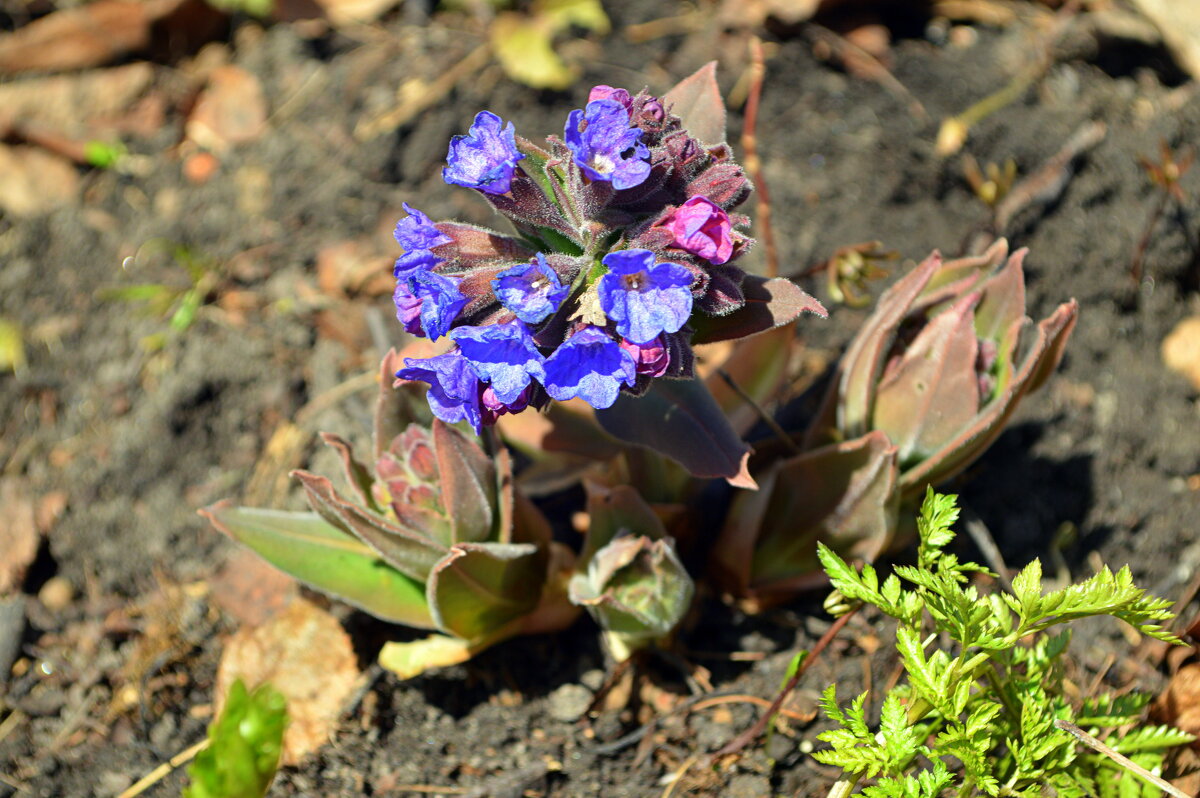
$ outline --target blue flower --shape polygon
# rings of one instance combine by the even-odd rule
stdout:
[[[443,179],[448,183],[477,189],[487,194],[503,194],[509,191],[516,163],[526,157],[516,148],[514,127],[511,122],[502,130],[503,121],[497,116],[487,111],[481,111],[475,118],[468,135],[460,135],[452,137],[447,157],[448,166],[443,169]]]
[[[460,351],[452,350],[445,354],[425,359],[405,358],[405,367],[395,374],[400,380],[423,381],[430,384],[427,399],[433,414],[446,423],[455,423],[466,420],[479,434],[482,422],[480,403],[481,385],[476,375]]]
[[[427,249],[413,249],[406,252],[396,260],[393,273],[397,278],[417,270],[430,270],[443,261]]]
[[[503,403],[515,403],[533,379],[541,380],[544,376],[543,364],[546,360],[538,351],[525,325],[516,320],[503,324],[494,324],[483,326],[460,326],[450,332],[450,337],[458,344],[462,354],[480,380],[489,384],[496,398]]]
[[[644,344],[652,341],[661,334],[678,332],[690,317],[693,299],[690,289],[693,276],[685,267],[667,262],[655,264],[654,253],[643,249],[631,249],[608,253],[601,262],[610,269],[598,282],[599,304],[607,316],[616,323],[617,333],[634,343]]]
[[[416,250],[428,250],[440,245],[450,243],[451,239],[436,228],[427,215],[403,202],[403,208],[409,215],[397,223],[394,232],[394,237],[403,249],[409,252]]]
[[[615,189],[626,189],[640,185],[651,172],[648,147],[641,143],[642,130],[630,127],[629,113],[620,102],[610,99],[598,99],[588,103],[585,110],[575,110],[570,113],[564,132],[565,143],[574,155],[574,161],[587,177],[595,181],[611,182]]]
[[[402,273],[398,278],[394,296],[398,319],[404,324],[406,331],[418,335],[423,334],[433,340],[439,338],[447,332],[460,311],[468,303],[468,298],[462,294],[458,287],[458,279],[419,268],[414,268]]]
[[[569,292],[568,288],[563,286],[554,270],[549,267],[543,254],[537,253],[535,262],[524,263],[500,272],[491,284],[496,295],[502,304],[522,321],[532,324],[542,321],[556,311]]]
[[[632,386],[636,379],[636,368],[633,358],[601,329],[589,326],[577,332],[563,343],[545,362],[543,384],[549,396],[560,401],[580,397],[597,409],[609,408],[616,400],[621,384]]]

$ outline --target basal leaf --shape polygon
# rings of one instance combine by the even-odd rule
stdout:
[[[218,530],[252,549],[270,563],[313,588],[341,599],[381,619],[418,628],[434,628],[426,603],[424,586],[388,565],[372,549],[315,514],[237,507],[228,502],[221,502],[200,511]]]
[[[645,395],[636,398],[622,392],[613,407],[596,412],[596,417],[607,432],[628,443],[648,448],[674,459],[696,477],[725,477],[733,486],[755,489],[757,485],[749,473],[747,463],[751,450],[736,433],[710,393],[700,380],[655,380]]]

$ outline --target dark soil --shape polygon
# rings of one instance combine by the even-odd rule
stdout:
[[[367,371],[399,336],[386,294],[334,301],[314,288],[317,253],[332,244],[360,238],[386,257],[390,230],[407,200],[433,216],[492,222],[487,205],[439,177],[448,139],[488,107],[532,138],[555,131],[596,82],[661,90],[716,56],[723,88],[730,89],[746,65],[746,36],[708,21],[700,30],[632,45],[620,32],[628,25],[684,11],[680,4],[607,3],[616,32],[587,51],[585,77],[568,93],[537,92],[512,83],[490,65],[400,131],[358,143],[354,124],[393,106],[397,87],[414,78],[433,80],[479,44],[480,29],[456,17],[426,21],[398,12],[362,41],[336,32],[305,40],[292,25],[239,24],[230,40],[232,61],[260,78],[273,113],[269,134],[230,152],[211,182],[186,182],[174,150],[184,119],[174,111],[157,137],[131,145],[153,165],[141,175],[89,172],[81,204],[32,221],[0,217],[0,313],[31,331],[28,368],[0,378],[0,461],[5,475],[26,477],[35,496],[65,490],[68,503],[26,580],[28,624],[5,701],[23,717],[0,741],[0,796],[112,796],[204,735],[222,638],[237,627],[199,588],[180,598],[176,587],[209,581],[236,547],[207,527],[194,510],[226,496],[258,504],[299,508],[303,499],[278,480],[292,466],[334,473],[333,459],[310,443],[290,462],[264,456],[271,435],[316,397]],[[1064,556],[1075,578],[1091,574],[1094,552],[1113,568],[1129,563],[1137,582],[1166,597],[1179,596],[1200,561],[1194,533],[1200,468],[1200,406],[1195,389],[1160,363],[1159,343],[1179,320],[1198,311],[1196,214],[1165,217],[1152,237],[1141,284],[1130,279],[1131,254],[1156,197],[1136,158],[1189,140],[1200,127],[1200,106],[1157,51],[1089,41],[1072,46],[1020,100],[976,126],[965,148],[982,163],[1014,159],[1022,175],[1032,172],[1089,119],[1107,124],[1105,141],[1076,162],[1078,173],[1055,202],[1023,212],[1007,232],[1014,246],[1027,246],[1030,314],[1039,319],[1070,296],[1083,308],[1060,373],[1026,402],[992,450],[952,486],[991,530],[1010,566],[1056,557],[1051,541],[1064,523],[1078,529]],[[589,621],[562,635],[508,641],[468,663],[405,682],[379,673],[327,745],[301,767],[282,770],[271,795],[419,795],[404,784],[454,788],[478,796],[658,796],[689,757],[716,751],[762,711],[747,702],[667,715],[641,745],[602,747],[638,726],[638,718],[609,712],[584,729],[576,705],[603,681],[604,657]],[[906,98],[817,59],[803,30],[773,43],[758,130],[784,273],[798,273],[844,245],[877,238],[912,262],[936,248],[955,255],[988,215],[962,178],[961,160],[934,156],[937,122],[1001,87],[1039,52],[1035,31],[977,28],[964,47],[905,38],[893,48],[893,73],[929,114],[916,119]],[[794,650],[811,645],[827,626],[817,598],[753,619],[706,598],[683,642],[720,690],[772,697]],[[673,795],[819,795],[834,777],[804,754],[819,729],[793,721],[794,732],[708,770],[691,769]],[[181,332],[102,289],[137,282],[188,283],[173,259],[144,252],[123,272],[121,260],[160,236],[217,265],[220,281],[192,325]],[[300,428],[307,440],[320,428],[365,440],[373,391],[368,387],[310,407]],[[866,661],[881,685],[895,664],[846,642],[829,650],[803,683],[817,692],[835,677],[861,686]],[[835,355],[867,313],[834,306],[829,322],[805,318],[797,329],[815,351]],[[1084,671],[1130,650],[1112,623],[1073,649]],[[381,640],[402,633],[340,609],[367,663]],[[52,610],[33,597],[52,576],[67,579],[77,599]],[[666,689],[685,692],[678,673],[658,662],[649,669]],[[216,299],[235,290],[254,300],[240,316]],[[127,684],[140,684],[145,699],[130,706],[116,699]],[[178,795],[181,770],[146,794]],[[147,352],[143,338],[165,332],[165,347]],[[748,650],[764,656],[745,663],[728,655]],[[731,141],[740,134],[741,115],[732,113]],[[1183,181],[1195,197],[1199,169]]]

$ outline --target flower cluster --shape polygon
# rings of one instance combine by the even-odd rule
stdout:
[[[407,332],[450,342],[447,352],[430,358],[408,358],[396,377],[429,383],[428,400],[435,416],[449,423],[466,421],[478,431],[502,415],[577,397],[600,409],[612,406],[621,391],[640,393],[657,377],[691,378],[693,370],[690,344],[693,314],[725,315],[743,306],[742,271],[733,263],[754,241],[739,231],[749,220],[730,211],[748,198],[752,187],[726,144],[696,141],[658,97],[597,85],[584,108],[569,113],[562,137],[548,136],[544,148],[516,135],[512,124],[487,111],[479,112],[467,134],[452,138],[443,175],[445,182],[474,189],[514,225],[513,235],[455,222],[435,222],[409,205],[394,234],[404,252],[395,264],[397,316]]]

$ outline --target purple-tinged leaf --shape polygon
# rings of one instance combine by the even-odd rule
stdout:
[[[441,541],[446,545],[463,542],[477,542],[492,538],[498,519],[495,511],[499,498],[497,494],[498,479],[494,463],[482,450],[477,443],[455,428],[435,419],[432,428],[435,451],[437,455],[442,504],[450,520],[450,540]]]
[[[905,465],[931,456],[971,423],[979,411],[980,393],[976,368],[979,350],[974,324],[974,310],[980,299],[978,292],[961,297],[951,309],[942,312],[929,321],[896,360],[888,364],[876,387],[872,428],[884,431],[898,448],[900,462]]]
[[[799,592],[824,586],[827,580],[816,557],[816,541],[822,541],[840,553],[870,561],[888,548],[895,532],[898,508],[897,451],[883,432],[874,432],[855,440],[818,449],[776,463],[762,476],[761,490],[736,496],[712,556],[713,570],[723,588],[759,609],[780,603]]]
[[[620,440],[656,451],[673,459],[697,477],[723,477],[736,487],[754,489],[756,485],[748,470],[747,463],[751,450],[737,434],[704,384],[698,380],[659,379],[654,381],[645,395],[636,398],[622,392],[611,409],[597,411],[596,416],[602,427]]]
[[[977,289],[983,296],[975,313],[975,334],[981,339],[997,342],[1002,352],[1009,350],[1016,344],[1016,339],[1009,340],[1009,333],[1014,324],[1025,318],[1026,308],[1025,288],[1022,264],[1028,250],[1020,249],[1010,257],[1004,267],[981,283]]]
[[[383,620],[417,628],[432,629],[434,625],[427,606],[423,584],[401,573],[382,560],[374,550],[314,513],[300,513],[236,507],[226,500],[199,511],[216,529],[253,550],[274,566],[313,588],[345,601]]]
[[[924,493],[926,486],[940,483],[960,472],[981,455],[1000,434],[1023,396],[1043,383],[1057,366],[1078,315],[1078,304],[1072,300],[1060,306],[1052,315],[1038,323],[1034,339],[1023,354],[1006,389],[982,410],[972,423],[933,456],[901,475],[900,487],[904,501],[915,501]]]
[[[531,544],[462,543],[452,546],[449,553],[430,572],[426,595],[432,616],[438,628],[468,641],[488,639],[494,632],[533,610],[538,602],[546,574],[547,551]]]
[[[708,145],[722,144],[726,139],[726,108],[716,78],[717,61],[711,61],[689,76],[683,79],[663,95],[662,100],[668,111],[681,119],[684,127],[691,136]]]
[[[404,358],[422,359],[439,353],[428,339],[418,339],[399,352],[392,348],[385,354],[380,365],[380,386],[375,408],[372,445],[375,461],[382,457],[396,436],[400,434],[412,423],[421,423],[427,425],[431,415],[424,397],[425,392],[418,382],[408,382],[396,385],[396,372],[404,366]]]
[[[446,549],[409,530],[344,499],[335,492],[329,479],[302,471],[293,471],[292,476],[300,481],[314,510],[331,523],[359,538],[388,563],[404,574],[424,582],[431,568],[446,553]]]
[[[381,511],[372,493],[372,486],[375,480],[371,470],[357,460],[349,443],[336,434],[322,432],[320,436],[325,444],[329,446],[337,452],[343,464],[348,484],[358,497],[362,503],[375,512]]]
[[[694,314],[691,324],[696,330],[692,343],[700,344],[747,337],[788,324],[805,312],[811,312],[823,318],[827,317],[827,311],[818,301],[787,279],[779,278],[769,279],[748,274],[741,287],[746,301],[742,307],[726,315],[713,317]]]

